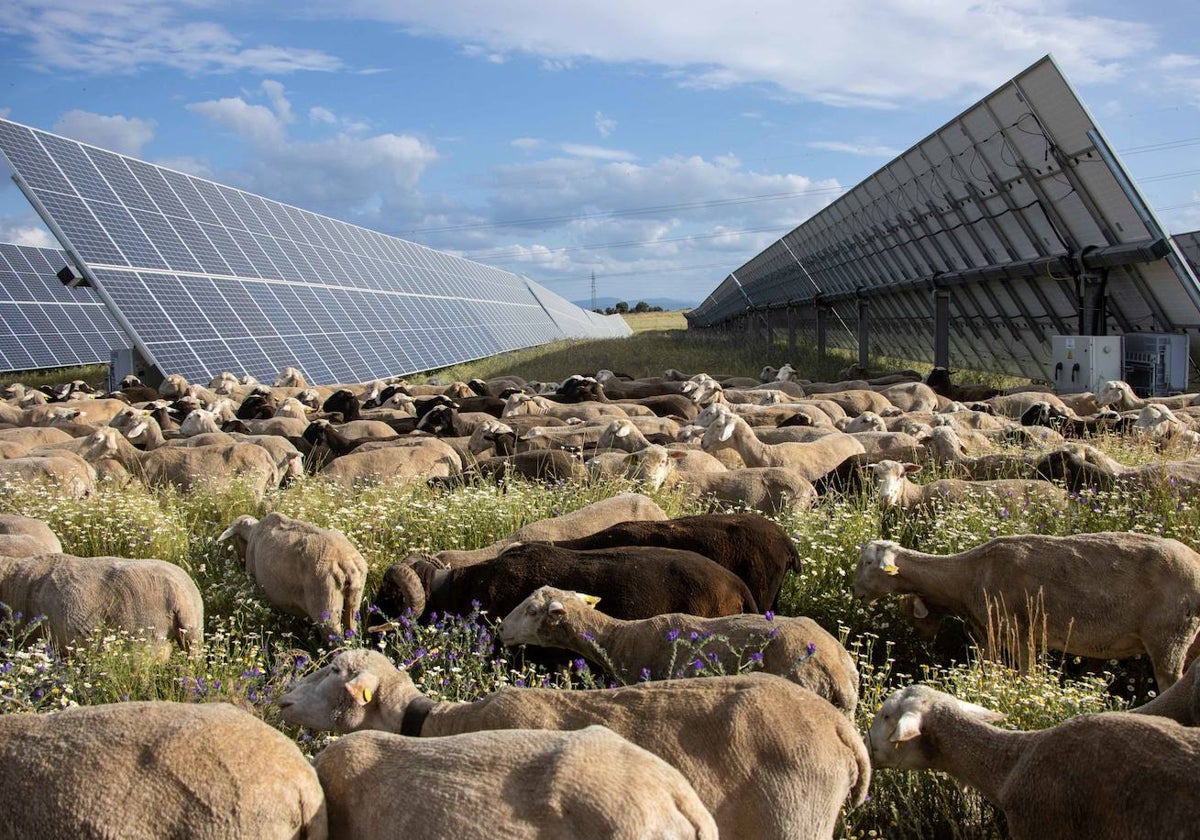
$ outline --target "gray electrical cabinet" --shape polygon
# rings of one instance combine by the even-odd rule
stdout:
[[[1124,337],[1124,378],[1136,394],[1141,397],[1162,396],[1186,391],[1189,371],[1189,338],[1188,334],[1144,333],[1126,333]]]
[[[1122,336],[1066,336],[1058,335],[1051,337],[1052,358],[1050,366],[1056,393],[1066,393],[1098,392],[1106,381],[1122,379],[1123,371]]]

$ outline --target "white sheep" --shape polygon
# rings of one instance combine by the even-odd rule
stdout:
[[[638,620],[623,620],[611,617],[596,608],[598,598],[543,585],[502,619],[499,636],[506,646],[535,645],[565,649],[589,658],[625,684],[642,678],[663,679],[684,675],[691,663],[682,660],[674,643],[677,638],[692,641],[698,652],[730,673],[737,673],[739,666],[757,662],[762,671],[789,679],[825,698],[851,717],[857,704],[859,676],[852,657],[839,642],[812,619],[801,617],[742,615],[706,618],[677,613]]]
[[[569,691],[509,687],[469,703],[435,702],[419,693],[409,676],[377,651],[353,650],[339,653],[329,664],[304,678],[278,701],[282,718],[289,723],[341,732],[375,729],[430,737],[496,729],[573,730],[599,723],[673,765],[686,777],[713,816],[722,836],[766,840],[831,837],[844,801],[863,802],[871,773],[865,746],[848,719],[825,700],[785,679],[763,674],[650,682],[613,689]]]
[[[462,461],[457,452],[447,443],[435,437],[415,437],[411,440],[365,444],[349,454],[338,457],[321,468],[317,474],[321,478],[335,483],[348,491],[363,483],[405,483],[461,474]]]
[[[62,553],[62,546],[60,540],[43,520],[16,514],[0,514],[0,556],[15,557],[26,557],[46,553]]]
[[[848,434],[830,435],[811,443],[796,443],[766,444],[757,438],[742,418],[727,414],[717,418],[710,424],[701,441],[702,448],[707,451],[730,448],[736,451],[748,467],[789,467],[811,483],[835,468],[850,456],[864,452],[863,445]]]
[[[1179,680],[1200,627],[1200,555],[1179,541],[1129,532],[1107,532],[1059,537],[1039,535],[1002,536],[958,554],[939,555],[917,552],[890,541],[876,540],[863,546],[854,579],[854,595],[869,601],[890,594],[915,594],[914,617],[923,618],[930,607],[963,616],[990,657],[1012,654],[1023,667],[1033,651],[1044,647],[1076,655],[1105,659],[1149,654],[1160,690]]]
[[[1179,395],[1171,397],[1154,397],[1152,401],[1137,397],[1128,383],[1120,380],[1111,380],[1105,382],[1095,396],[1095,401],[1099,407],[1113,406],[1117,411],[1129,411],[1140,410],[1154,402],[1169,409],[1178,409],[1195,405],[1200,395],[1195,393]]]
[[[331,835],[372,840],[401,837],[411,840],[489,840],[496,837],[549,837],[585,840],[717,840],[717,829],[712,817],[684,777],[666,762],[601,726],[566,732],[522,729],[473,732],[437,738],[411,738],[379,731],[356,732],[339,739],[316,757],[315,766],[326,795]]]
[[[1096,840],[1120,840],[1193,836],[1200,797],[1195,780],[1200,773],[1200,732],[1164,719],[1118,712],[1078,716],[1049,729],[1032,732],[1006,731],[990,725],[1004,715],[918,684],[890,694],[878,712],[869,731],[871,759],[875,768],[939,769],[979,791],[984,797],[1004,811],[1008,833],[1014,840],[1087,837]]]
[[[0,799],[7,803],[3,834],[12,838],[97,837],[148,838],[186,837],[207,840],[242,837],[282,840],[326,838],[325,800],[318,778],[292,740],[250,714],[225,703],[155,702],[126,702],[71,708],[51,714],[7,714],[0,717]]]
[[[94,492],[97,479],[96,471],[85,459],[66,450],[40,454],[32,452],[15,458],[0,460],[0,483],[10,481],[42,483],[58,488],[75,498],[82,498]]]
[[[314,621],[326,623],[334,632],[357,629],[356,614],[360,607],[368,569],[366,561],[346,536],[340,531],[324,528],[274,512],[258,520],[246,515],[239,516],[219,537],[218,542],[232,538],[236,551],[244,558],[246,573],[254,579],[270,603],[283,611],[308,617]]]
[[[886,459],[869,465],[880,506],[885,509],[896,508],[907,510],[928,508],[939,502],[951,502],[969,499],[1000,501],[1023,508],[1044,504],[1052,508],[1064,508],[1067,504],[1070,496],[1064,489],[1047,481],[1032,479],[999,479],[979,481],[956,479],[940,479],[919,486],[906,477],[922,468],[917,464]]]
[[[643,482],[651,489],[682,484],[698,495],[733,506],[742,506],[768,514],[807,510],[815,503],[817,495],[812,483],[798,470],[788,467],[770,467],[736,468],[723,471],[678,471],[674,465],[688,454],[684,451],[670,450],[658,445],[651,445],[635,454],[628,476]]]
[[[288,366],[282,369],[273,381],[273,387],[307,388],[308,384],[302,372],[295,367]]]
[[[114,629],[144,634],[151,640],[173,640],[190,651],[203,639],[203,605],[197,585],[182,568],[160,560],[107,557],[82,558],[59,553],[17,558],[0,557],[0,602],[28,617],[45,616],[45,630],[56,645],[63,647],[83,640],[99,629]],[[165,644],[158,646],[164,655],[170,650]]]

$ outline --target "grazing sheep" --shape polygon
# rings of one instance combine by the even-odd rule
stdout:
[[[465,615],[479,605],[497,617],[508,613],[531,591],[544,584],[592,593],[605,599],[606,611],[617,618],[635,619],[673,612],[712,616],[759,612],[754,598],[740,577],[707,557],[690,551],[637,546],[574,551],[546,543],[511,543],[493,559],[447,570],[420,556],[389,566],[376,597],[376,605],[387,615],[397,617],[410,607],[418,617],[429,611]]]
[[[1052,728],[1033,732],[1006,731],[989,725],[1005,716],[918,684],[890,694],[878,712],[869,731],[871,761],[876,768],[939,769],[979,791],[985,798],[1003,810],[1009,835],[1015,840],[1181,838],[1193,835],[1200,798],[1195,780],[1200,771],[1200,733],[1167,720],[1118,712],[1078,716]]]
[[[42,615],[47,618],[44,627],[54,644],[62,648],[82,640],[101,628],[147,633],[147,639],[174,640],[189,651],[202,640],[203,628],[203,605],[198,587],[184,570],[161,560],[106,557],[83,558],[57,553],[18,558],[0,557],[0,602],[28,617]],[[162,645],[164,655],[170,649]]]
[[[58,488],[75,498],[82,498],[94,492],[97,476],[95,469],[83,458],[66,450],[42,454],[32,453],[0,461],[0,483],[11,481],[45,483]]]
[[[997,415],[1013,420],[1019,420],[1035,403],[1043,402],[1073,418],[1075,414],[1056,395],[1040,391],[1028,391],[1011,394],[1000,394],[989,399],[985,402],[992,407]]]
[[[452,447],[435,437],[415,437],[408,441],[382,442],[367,444],[355,451],[335,459],[320,469],[317,475],[335,483],[349,491],[359,484],[371,482],[383,483],[421,481],[431,478],[457,475],[461,470],[461,458]]]
[[[244,480],[259,499],[269,489],[278,487],[283,476],[273,456],[263,447],[251,444],[239,443],[189,447],[164,446],[145,452],[138,451],[115,428],[102,428],[88,438],[89,448],[86,458],[90,461],[114,459],[148,486],[171,484],[186,492],[199,483],[216,478]]]
[[[785,679],[763,674],[642,683],[615,689],[571,691],[507,688],[470,703],[434,702],[418,692],[409,676],[376,651],[343,651],[328,665],[306,677],[278,701],[283,719],[291,723],[341,732],[375,729],[430,737],[488,730],[522,728],[569,730],[600,724],[664,759],[686,777],[716,821],[721,837],[767,839],[830,838],[844,802],[857,805],[864,800],[871,773],[865,746],[849,721],[825,700]]]
[[[31,449],[36,447],[73,441],[72,435],[61,429],[52,427],[17,427],[15,428],[0,429],[0,441],[17,444]]]
[[[1046,481],[1034,479],[999,479],[983,481],[970,481],[958,479],[942,479],[918,486],[906,476],[921,469],[919,465],[884,459],[870,466],[880,505],[883,509],[896,508],[907,510],[928,508],[938,502],[950,502],[968,499],[985,499],[1005,501],[1018,506],[1028,507],[1042,503],[1060,509],[1068,504],[1069,496],[1064,489]]]
[[[765,444],[756,437],[742,418],[731,415],[723,415],[714,420],[705,433],[700,445],[706,451],[734,448],[748,467],[789,467],[810,482],[817,479],[839,464],[847,457],[864,451],[862,444],[849,435],[831,435],[810,443],[795,443]]]
[[[539,396],[532,396],[518,393],[509,397],[503,410],[501,417],[530,415],[555,417],[561,419],[578,418],[584,420],[591,420],[603,417],[624,417],[633,415],[639,406],[592,402],[565,404],[556,403]],[[647,409],[644,413],[654,414]]]
[[[1111,406],[1120,411],[1129,411],[1140,410],[1153,403],[1164,406],[1169,409],[1179,409],[1195,405],[1200,394],[1187,394],[1170,397],[1154,397],[1152,401],[1137,397],[1130,386],[1122,380],[1111,380],[1104,383],[1096,395],[1096,403],[1101,407]]]
[[[368,569],[366,561],[342,532],[321,527],[273,512],[259,521],[247,515],[240,516],[219,536],[218,542],[232,538],[236,551],[244,559],[246,572],[255,580],[269,602],[281,610],[327,624],[336,633],[357,628],[356,615],[360,606]]]
[[[918,595],[913,614],[922,619],[926,604],[964,617],[978,640],[993,659],[1008,650],[1023,667],[1033,648],[1043,647],[1085,657],[1116,659],[1148,653],[1160,691],[1179,680],[1200,627],[1200,555],[1178,541],[1128,532],[1109,532],[1059,537],[1038,535],[1002,536],[956,555],[923,554],[890,541],[876,540],[863,546],[854,581],[854,595],[869,601],[891,593]]]
[[[727,470],[723,472],[688,472],[676,471],[674,465],[679,458],[676,451],[653,445],[635,454],[640,461],[633,473],[634,477],[644,481],[652,490],[667,485],[683,484],[700,497],[710,499],[715,505],[741,506],[767,514],[773,514],[785,511],[801,511],[812,507],[817,497],[812,484],[798,470],[787,467],[759,467]]]
[[[627,546],[644,546],[692,551],[705,556],[736,574],[746,583],[756,603],[764,607],[774,606],[787,570],[801,571],[801,561],[794,543],[780,525],[756,513],[731,513],[727,514],[707,514],[659,521],[621,522],[587,536],[554,541],[557,546],[576,551]]]
[[[316,774],[291,739],[246,712],[224,703],[178,703],[158,701],[118,703],[71,708],[51,714],[11,714],[0,716],[0,798],[14,806],[6,809],[3,836],[15,838],[87,837],[224,839],[238,837],[286,840],[302,837],[320,840],[326,837],[325,799]]]
[[[933,367],[923,382],[941,397],[951,400],[965,402],[987,400],[999,394],[999,390],[993,387],[980,384],[972,384],[954,385],[951,380],[951,372],[943,367]]]
[[[303,374],[299,369],[289,366],[282,369],[273,381],[273,387],[302,388],[307,388],[308,384]]]
[[[407,840],[490,840],[495,837],[572,838],[579,840],[717,840],[717,829],[712,817],[684,777],[663,760],[599,725],[568,732],[522,729],[471,732],[437,738],[418,739],[379,731],[360,731],[339,739],[320,753],[314,763],[326,796],[331,835],[369,840],[403,837]]]
[[[641,679],[666,679],[685,676],[691,661],[678,661],[673,644],[677,638],[691,639],[700,654],[732,674],[754,657],[764,672],[784,677],[818,694],[852,718],[858,699],[858,674],[851,656],[834,637],[810,619],[743,615],[707,618],[675,613],[629,621],[616,619],[594,608],[599,599],[543,585],[513,609],[500,624],[500,638],[506,646],[531,644],[565,649],[584,656],[606,669],[616,679],[626,684]]]
[[[168,374],[159,386],[158,391],[161,396],[169,400],[175,400],[180,398],[188,393],[189,384],[185,378],[179,374]]]
[[[585,537],[619,523],[637,521],[662,521],[669,517],[650,497],[635,493],[621,493],[560,516],[536,521],[521,528],[504,538],[482,548],[471,550],[442,550],[428,558],[442,567],[455,568],[471,565],[495,558],[504,547],[515,542],[555,542]],[[412,554],[404,562],[408,565],[414,558],[426,555]]]
[[[60,540],[45,522],[39,519],[13,514],[0,514],[0,556],[15,557],[25,557],[47,553],[62,553],[62,546]]]
[[[932,412],[937,410],[938,406],[937,394],[925,383],[908,381],[894,384],[879,386],[879,393],[883,396],[893,405],[905,412]]]

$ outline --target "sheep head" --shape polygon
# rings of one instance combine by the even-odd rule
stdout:
[[[600,599],[594,596],[542,586],[520,603],[500,622],[500,640],[507,646],[531,644],[560,647],[572,647],[579,630],[571,626],[570,618],[577,610],[594,608]]]
[[[221,431],[216,414],[206,409],[194,409],[185,417],[180,426],[180,434],[186,437]]]
[[[897,563],[897,554],[902,549],[898,543],[888,540],[874,540],[865,544],[861,550],[855,573],[853,588],[854,595],[868,604],[885,594],[898,591],[898,580],[901,570]]]
[[[376,606],[386,615],[393,618],[399,618],[409,608],[416,617],[424,613],[426,602],[426,592],[418,573],[413,567],[418,560],[411,557],[404,562],[392,564],[387,570],[375,598]]]
[[[240,515],[231,524],[218,538],[218,543],[232,538],[234,548],[240,556],[245,557],[247,544],[254,528],[258,524],[258,520],[248,515]]]
[[[170,374],[164,378],[158,389],[160,394],[164,397],[170,399],[177,399],[185,395],[188,390],[188,382],[184,377],[178,374]]]
[[[407,672],[398,669],[379,651],[361,650],[341,651],[326,665],[298,681],[277,701],[281,716],[287,723],[340,733],[382,727],[380,717],[388,712],[403,711],[384,708],[384,701],[392,703],[402,702],[408,688],[414,696],[416,691]],[[381,689],[386,685],[387,697],[381,697]]]
[[[1134,396],[1129,385],[1122,380],[1111,380],[1105,382],[1095,396],[1096,401],[1098,406],[1103,407],[1114,405],[1124,408],[1133,408]]]
[[[936,746],[920,742],[923,732],[936,730],[936,720],[947,717],[966,718],[985,723],[1003,720],[1005,715],[975,704],[969,703],[922,685],[911,685],[892,694],[885,700],[872,722],[867,739],[873,767],[913,769],[933,769],[936,765]]]
[[[921,466],[911,463],[903,463],[887,459],[868,465],[872,472],[874,484],[878,494],[880,506],[886,508],[900,505],[907,475],[919,471]]]

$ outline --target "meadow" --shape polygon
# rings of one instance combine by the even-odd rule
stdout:
[[[492,615],[434,616],[426,624],[405,620],[383,633],[326,637],[308,622],[277,613],[259,598],[231,547],[215,539],[235,516],[276,510],[346,532],[370,563],[367,603],[388,565],[414,551],[481,547],[534,520],[567,512],[636,485],[623,480],[575,481],[553,488],[516,480],[501,487],[481,483],[447,491],[418,486],[368,486],[350,495],[307,477],[258,501],[239,484],[208,485],[192,492],[110,487],[79,501],[42,486],[0,486],[0,510],[46,519],[71,554],[153,557],[179,564],[197,580],[206,604],[206,638],[202,653],[157,663],[137,640],[111,632],[76,648],[56,653],[42,640],[36,617],[6,615],[0,618],[0,712],[46,712],[72,705],[148,699],[233,702],[286,731],[311,755],[327,738],[283,725],[272,702],[296,676],[306,673],[339,648],[373,644],[410,670],[419,687],[438,699],[470,699],[507,685],[549,685],[567,690],[603,684],[583,659],[556,673],[524,662],[520,652],[496,649]],[[980,659],[959,622],[948,619],[932,644],[915,636],[892,598],[865,607],[850,594],[860,545],[884,534],[875,500],[866,496],[826,497],[811,511],[776,518],[798,545],[804,569],[787,575],[778,612],[810,616],[843,640],[858,662],[862,678],[858,723],[863,733],[886,694],[916,680],[1008,714],[1006,725],[1024,730],[1050,726],[1075,714],[1123,708],[1150,696],[1153,684],[1145,661],[1091,662],[1043,653],[1026,674]],[[1173,537],[1200,546],[1200,510],[1171,487],[1151,487],[1140,493],[1086,493],[1074,497],[1067,512],[974,503],[950,505],[910,520],[896,538],[925,552],[959,551],[1001,534],[1131,530]],[[786,360],[819,378],[848,363],[843,357],[820,361],[809,353],[793,360],[732,338],[653,328],[638,331],[631,339],[554,345],[495,358],[437,373],[443,379],[511,373],[548,380],[603,367],[636,375],[659,374],[665,367],[748,375]],[[1001,815],[974,794],[940,774],[878,771],[867,804],[844,814],[841,838],[1004,837]],[[1131,463],[1164,457],[1145,446],[1102,436],[1095,443],[1120,461]],[[679,490],[648,492],[672,517],[703,512],[702,503]],[[360,629],[381,623],[365,606]]]

